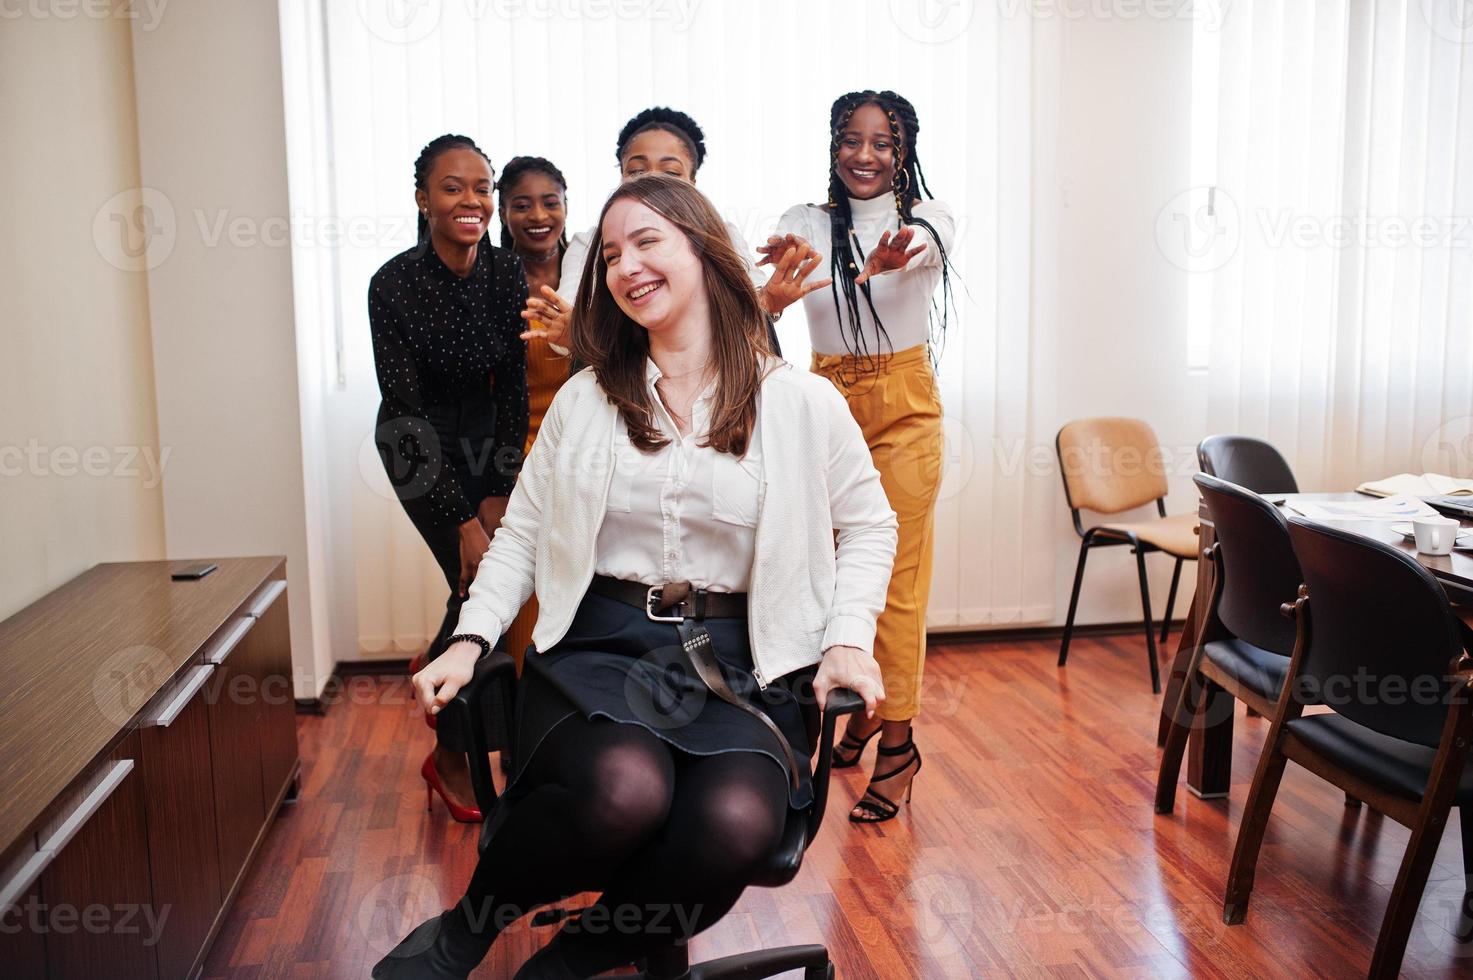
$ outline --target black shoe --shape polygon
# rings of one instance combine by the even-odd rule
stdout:
[[[911,735],[903,745],[892,748],[880,747],[877,751],[879,756],[892,758],[906,755],[904,762],[882,774],[877,773],[873,776],[865,793],[849,815],[849,821],[856,823],[876,823],[889,821],[898,815],[899,807],[895,802],[876,791],[873,787],[905,772],[910,769],[911,780],[906,785],[903,799],[906,804],[910,802],[915,776],[920,771],[922,763],[921,755]],[[877,770],[880,763],[877,759]]]
[[[870,741],[880,734],[883,724],[877,726],[870,734],[861,739],[856,737],[846,729],[839,742],[833,749],[831,755],[831,768],[836,769],[852,768],[858,765],[863,754]]]
[[[419,925],[405,939],[374,966],[370,974],[376,980],[464,980],[484,957],[494,939],[494,935],[479,935],[471,931],[459,906]]]

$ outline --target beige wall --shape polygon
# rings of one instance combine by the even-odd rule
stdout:
[[[139,180],[129,21],[120,19],[27,18],[5,19],[0,36],[0,187],[4,187],[0,265],[5,271],[0,292],[0,617],[8,615],[100,561],[163,558],[165,545],[146,278],[127,270],[122,227],[104,217],[94,242],[94,223],[106,203],[120,192],[132,193],[114,209],[124,219],[133,214]]]

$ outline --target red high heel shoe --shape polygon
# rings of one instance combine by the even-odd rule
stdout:
[[[439,793],[453,819],[463,823],[481,823],[484,819],[482,812],[477,806],[464,806],[456,803],[447,792],[440,775],[434,765],[434,754],[433,750],[425,759],[421,769],[421,776],[426,781],[427,799],[427,810],[431,810],[434,793]]]

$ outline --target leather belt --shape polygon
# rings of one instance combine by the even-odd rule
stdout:
[[[647,586],[641,583],[595,574],[588,590],[597,594],[620,601],[643,611],[653,620],[676,622],[687,616],[698,618],[745,618],[748,614],[747,593],[723,593],[692,589],[689,583],[673,583],[662,586]],[[672,614],[671,609],[682,608]]]
[[[695,671],[707,688],[723,700],[757,719],[773,734],[783,754],[793,790],[799,787],[799,771],[791,745],[769,716],[733,692],[727,683],[718,662],[712,638],[702,622],[706,618],[744,617],[748,614],[746,593],[715,593],[693,588],[689,582],[669,583],[663,586],[651,586],[596,574],[590,585],[591,591],[644,610],[650,620],[676,623],[682,646]],[[671,608],[680,610],[674,615],[666,615]]]

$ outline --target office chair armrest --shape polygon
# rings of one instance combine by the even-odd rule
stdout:
[[[818,759],[813,778],[814,801],[808,819],[809,839],[816,835],[825,811],[830,780],[832,750],[835,740],[838,719],[864,710],[864,700],[849,688],[836,688],[829,692],[822,718],[819,742],[817,747]]]
[[[476,663],[472,677],[441,710],[436,719],[436,734],[438,743],[452,751],[467,754],[471,780],[478,804],[484,813],[489,812],[497,797],[487,760],[490,745],[489,726],[499,722],[506,725],[504,746],[509,744],[511,726],[508,717],[515,700],[516,671],[514,661],[505,651],[494,650]],[[493,697],[492,691],[499,692],[500,698]],[[498,706],[502,709],[498,720]]]

